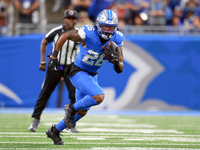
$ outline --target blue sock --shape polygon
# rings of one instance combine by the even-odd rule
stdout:
[[[96,102],[95,99],[88,95],[86,96],[80,100],[76,102],[73,106],[75,110],[77,110],[89,107],[100,104]]]
[[[56,126],[57,130],[61,131],[60,132],[64,129],[66,128],[66,126],[64,122],[64,120],[61,120]],[[76,114],[74,118],[73,124],[74,123],[75,123],[83,117],[78,114]]]
[[[80,115],[76,113],[75,118],[74,116],[73,124],[74,124],[83,117],[81,116]]]
[[[66,128],[66,126],[64,122],[64,119],[60,121],[56,126],[56,127],[61,133],[62,130]]]

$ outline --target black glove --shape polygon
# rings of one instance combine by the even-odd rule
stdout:
[[[48,65],[50,71],[56,71],[58,68],[58,63],[57,59],[54,59],[50,58]]]

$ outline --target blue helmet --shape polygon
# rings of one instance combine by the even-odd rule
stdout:
[[[98,33],[103,39],[108,40],[116,33],[118,26],[118,18],[116,14],[111,10],[107,9],[104,10],[98,14],[96,21],[96,25],[97,27]],[[102,25],[111,26],[115,27],[113,28],[115,29],[111,32],[105,31],[102,29]]]

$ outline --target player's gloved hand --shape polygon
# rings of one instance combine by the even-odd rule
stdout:
[[[117,46],[116,48],[112,54],[111,53],[112,57],[112,58],[110,62],[114,64],[118,64],[119,62],[119,48]]]
[[[58,68],[58,63],[57,58],[55,59],[50,58],[48,65],[50,71],[56,71]]]
[[[118,63],[119,61],[119,48],[115,42],[111,41],[109,41],[105,47],[102,47],[102,48],[104,51],[105,56],[109,62],[114,63]]]

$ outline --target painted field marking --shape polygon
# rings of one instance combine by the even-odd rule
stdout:
[[[101,123],[109,122],[118,123],[134,123],[137,121],[133,119],[123,119],[119,118],[121,119],[109,118],[107,118],[103,117],[105,118],[101,118],[97,117],[99,118],[84,118],[78,123],[83,122],[91,122],[89,123],[96,121],[94,122]]]
[[[83,122],[85,123],[80,122],[79,124],[78,122],[78,127],[92,126],[93,127],[119,127],[134,128],[156,128],[156,127],[155,125],[145,124],[121,124],[105,123],[96,123],[90,124],[92,123],[87,123]],[[46,126],[50,126],[53,124],[49,123],[44,123],[42,125]]]
[[[41,138],[48,137],[46,136],[0,136],[1,137],[29,137],[27,138],[37,137]]]
[[[144,148],[138,147],[119,147],[121,148],[117,147],[103,147],[105,148],[97,147],[93,147],[95,148],[91,148],[91,150],[109,150],[107,149],[112,150],[193,150],[195,149],[187,148],[156,148],[142,147]]]
[[[200,142],[200,138],[181,138],[183,137],[179,138],[181,137],[176,138],[178,137],[174,138],[164,137],[166,135],[163,135],[163,137],[139,137],[145,141],[156,141],[161,140],[165,141],[165,140],[169,141],[182,142]],[[134,140],[134,141],[137,139],[133,138],[126,138],[122,140],[128,140],[129,141]],[[200,146],[200,143],[199,144]]]
[[[113,129],[97,128],[86,128],[82,129],[79,129],[81,133],[82,132],[123,132],[127,133],[125,132],[130,133],[130,132],[137,133],[171,133],[182,134],[185,132],[174,130],[168,130],[152,129]]]
[[[101,138],[99,137],[100,138],[94,137],[77,137],[78,140],[105,140],[105,138]]]
[[[138,147],[120,147],[122,148],[116,147],[103,147],[105,148],[99,147],[95,147],[90,149],[80,148],[82,149],[76,148],[69,148],[72,150],[109,150],[107,149],[112,150],[193,150],[195,149],[185,148],[156,148],[142,147],[144,148]],[[34,149],[43,150],[49,150],[49,148],[17,148],[17,150],[33,150],[31,149],[36,150]],[[12,150],[16,150],[16,148],[0,148],[1,149],[5,150],[6,149]],[[66,150],[66,148],[53,148],[56,150]]]
[[[106,138],[109,139],[113,138],[117,138],[127,141],[139,141],[137,140],[142,141],[140,140],[147,141],[152,141],[163,140],[179,142],[200,142],[200,138],[193,138],[177,137],[172,137],[174,138],[169,137],[165,137],[165,135],[162,136],[164,137],[154,137],[152,134],[152,137],[139,137],[139,138],[123,136],[109,136],[105,134],[105,136],[88,136],[72,135],[64,137],[62,137],[63,139],[66,138],[75,138],[79,140],[105,140]],[[4,138],[2,137],[20,137],[35,138],[33,137],[38,138],[38,137],[41,138],[46,138],[46,135],[42,136],[32,136],[34,135],[28,136],[15,136],[11,135],[13,136],[3,135],[5,136],[0,136],[0,137]]]
[[[119,147],[121,148],[117,147],[103,147],[105,148],[99,147],[94,147],[90,149],[80,148],[82,149],[76,148],[69,148],[72,150],[109,150],[107,149],[112,150],[193,150],[195,149],[185,148],[156,148],[142,147],[144,148],[138,147]],[[49,148],[17,148],[17,150],[33,150],[31,149],[36,150],[34,149],[43,150],[49,150]],[[6,149],[12,150],[16,150],[16,148],[0,148],[1,149],[5,150]],[[66,150],[66,148],[53,148],[56,150]]]
[[[108,143],[96,142],[92,141],[90,144],[89,142],[85,143],[85,141],[81,142],[81,141],[77,142],[66,142],[66,144],[74,144],[78,145],[76,144],[80,145],[84,144],[88,145],[92,145],[96,144],[101,145],[108,145],[112,144],[117,145],[141,145],[141,143],[134,143],[136,142],[132,143],[134,142],[128,143]],[[166,142],[164,143],[165,142],[156,143],[150,142],[152,143],[144,143],[146,144],[142,143],[145,145],[170,145],[174,146],[172,145],[179,146],[177,145],[184,146],[189,146],[194,145],[195,147],[195,145],[199,146],[199,143],[187,144],[171,143]],[[0,144],[2,143],[7,144],[5,143],[16,144],[24,144],[22,143],[27,144],[53,144],[53,142],[0,142]]]
[[[26,134],[24,135],[28,134],[31,135],[35,135],[40,134],[38,135],[44,134],[46,133],[38,133],[24,132],[0,132],[0,134],[14,134],[12,135],[19,134]]]

